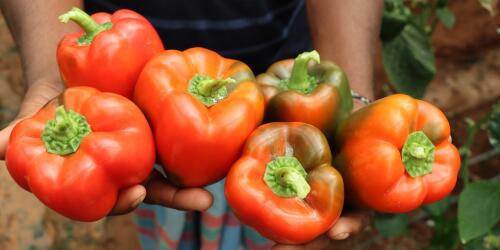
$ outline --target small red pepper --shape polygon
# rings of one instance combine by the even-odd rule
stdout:
[[[57,50],[57,60],[61,74],[66,86],[88,86],[96,88],[102,91],[116,93],[131,99],[136,81],[145,63],[154,55],[163,50],[163,45],[159,36],[151,24],[142,16],[130,10],[118,10],[112,15],[105,13],[96,13],[91,17],[78,8],[74,8],[59,17],[62,22],[74,21],[81,27],[81,31],[67,35],[61,40]]]
[[[154,139],[146,119],[138,107],[128,99],[112,93],[103,93],[88,87],[67,88],[60,97],[51,101],[33,116],[18,123],[12,131],[6,154],[6,163],[9,173],[20,186],[31,192],[47,206],[59,213],[72,219],[83,221],[95,221],[107,215],[116,203],[119,190],[126,187],[140,183],[146,179],[151,172],[155,159]]]
[[[225,195],[230,206],[237,217],[244,223],[254,228],[264,236],[276,242],[287,244],[300,244],[310,241],[324,233],[332,227],[339,217],[343,206],[344,196],[343,181],[341,175],[331,165],[331,152],[325,136],[314,126],[303,123],[268,123],[257,128],[251,135],[247,141],[241,158],[233,165],[226,179],[225,186]]]

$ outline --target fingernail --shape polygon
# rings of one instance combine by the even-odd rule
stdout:
[[[146,194],[144,193],[140,196],[133,202],[132,207],[134,207],[134,208],[138,206],[139,206],[139,205],[145,198]]]
[[[350,235],[349,233],[345,232],[344,233],[340,233],[334,236],[333,238],[336,240],[342,240],[347,239]]]

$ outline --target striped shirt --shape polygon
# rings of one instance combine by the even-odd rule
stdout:
[[[186,0],[179,1],[169,0],[87,0],[84,7],[91,13],[99,11],[112,12],[121,8],[128,8],[136,11],[145,16],[157,29],[167,49],[175,49],[182,50],[192,47],[200,46],[216,51],[225,57],[241,60],[249,65],[256,74],[263,72],[271,63],[281,59],[295,57],[298,53],[312,49],[305,9],[305,4],[303,0]]]

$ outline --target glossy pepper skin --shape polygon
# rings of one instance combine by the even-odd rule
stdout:
[[[342,174],[346,183],[346,189],[350,191],[347,197],[352,197],[354,202],[361,206],[381,212],[401,213],[413,210],[424,204],[428,204],[440,200],[450,193],[455,186],[460,165],[460,158],[456,147],[451,143],[450,126],[444,114],[436,107],[424,101],[414,99],[405,95],[397,94],[379,100],[353,113],[342,126],[338,138],[342,149],[335,162]]]
[[[157,33],[153,27],[145,18],[133,11],[124,9],[117,11],[113,14],[99,13],[89,16],[78,8],[74,8],[60,17],[60,21],[67,22],[71,20],[82,26],[82,30],[65,36],[60,42],[57,49],[57,60],[62,77],[67,87],[80,86],[88,86],[93,87],[101,91],[117,93],[131,99],[133,95],[134,87],[138,77],[145,63],[154,55],[163,50],[163,45]]]
[[[320,62],[319,54],[316,51],[301,53],[296,59],[288,59],[277,62],[270,66],[266,72],[257,76],[257,81],[264,94],[266,102],[266,108],[265,121],[302,122],[313,125],[320,129],[332,143],[337,124],[348,116],[351,112],[353,107],[352,98],[348,81],[344,72],[334,62],[324,61]],[[315,62],[310,65],[310,61]]]
[[[146,179],[151,172],[155,159],[154,139],[146,119],[138,107],[126,98],[112,93],[104,93],[90,87],[76,87],[66,89],[61,96],[48,103],[32,117],[25,119],[15,126],[10,137],[6,155],[6,164],[9,172],[15,181],[26,190],[32,193],[48,207],[69,218],[82,221],[95,221],[107,215],[116,203],[119,190],[126,187],[140,183]]]
[[[264,236],[276,242],[287,244],[300,244],[310,241],[324,233],[332,227],[339,217],[343,206],[344,196],[343,181],[341,176],[331,165],[331,153],[326,138],[316,127],[303,123],[276,123],[264,124],[255,130],[246,143],[242,156],[232,167],[226,179],[225,186],[225,195],[230,206],[237,217],[244,223],[252,227]]]
[[[154,128],[156,143],[160,158],[168,177],[179,186],[190,187],[204,186],[222,179],[239,155],[247,137],[261,122],[264,110],[264,99],[254,79],[253,73],[248,66],[241,62],[224,58],[212,51],[202,48],[193,48],[183,51],[167,50],[152,58],[146,65],[138,80],[135,91],[135,101],[144,111]]]

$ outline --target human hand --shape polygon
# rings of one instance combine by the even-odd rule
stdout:
[[[137,185],[121,190],[119,194],[118,200],[110,214],[111,215],[121,215],[132,211],[142,202],[150,204],[155,204],[171,208],[183,210],[192,210],[203,211],[207,209],[212,205],[213,199],[212,195],[209,192],[202,188],[178,188],[170,182],[161,174],[155,169],[149,179],[142,185]]]
[[[366,211],[352,211],[340,217],[334,226],[328,231],[324,234],[310,242],[300,245],[291,245],[277,244],[273,246],[272,250],[299,250],[322,249],[333,249],[335,245],[335,241],[347,239],[350,235],[356,234],[362,231],[370,222],[371,218],[370,214]]]
[[[21,104],[20,110],[18,114],[14,120],[5,128],[0,131],[0,160],[4,160],[9,138],[12,130],[18,122],[34,114],[47,103],[52,99],[57,96],[62,92],[63,88],[62,82],[54,81],[50,80],[42,79],[30,85]]]

